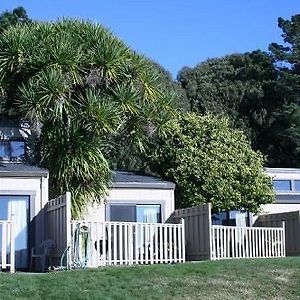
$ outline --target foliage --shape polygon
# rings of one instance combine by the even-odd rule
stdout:
[[[191,103],[192,111],[203,114],[208,113],[212,113],[221,116],[228,116],[232,126],[243,130],[251,141],[254,148],[259,149],[261,148],[262,131],[269,125],[271,113],[276,109],[281,100],[281,94],[276,84],[277,72],[274,68],[272,58],[264,52],[259,51],[255,51],[250,53],[229,55],[219,59],[210,59],[198,65],[194,68],[186,68],[182,69],[178,76],[178,80],[186,91]]]
[[[42,274],[27,274],[20,271],[13,275],[4,272],[0,273],[2,299],[125,299],[245,299],[299,299],[300,289],[300,262],[299,257],[286,257],[288,258],[227,260],[219,261],[203,261],[199,263],[170,264],[166,265],[160,264],[117,267],[105,267],[94,269],[86,269],[54,272]]]
[[[29,22],[31,21],[28,16],[26,10],[22,7],[18,7],[11,11],[5,11],[0,14],[0,34],[5,30],[11,26],[14,26],[18,24],[23,23]]]
[[[300,111],[299,107],[300,101],[300,15],[291,16],[291,20],[278,19],[278,26],[283,30],[282,38],[283,36],[284,45],[273,43],[269,46],[273,55],[279,74],[278,80],[280,84],[280,88],[284,101],[277,107],[272,116],[272,122],[270,123],[269,130],[265,135],[265,147],[264,151],[270,158],[270,164],[276,166],[300,167],[300,132],[299,128],[300,122]]]
[[[158,139],[158,146],[151,156],[152,164],[152,170],[165,178],[172,180],[176,183],[176,195],[177,207],[188,207],[202,204],[211,201],[214,211],[237,209],[248,209],[254,212],[258,210],[260,205],[272,202],[274,197],[270,178],[264,174],[262,167],[263,159],[261,154],[252,150],[244,134],[240,131],[231,129],[226,119],[219,119],[210,115],[206,116],[198,116],[194,114],[186,114],[180,116],[178,120],[171,121],[169,125],[172,133]]]
[[[120,151],[134,161],[136,167],[142,167],[135,160],[135,155],[145,150],[146,141],[154,131],[159,131],[162,124],[175,114],[174,107],[176,96],[172,90],[165,86],[161,71],[152,62],[132,51],[122,42],[102,26],[80,21],[64,20],[54,23],[32,23],[9,28],[0,37],[0,81],[3,93],[2,97],[6,114],[24,118],[30,122],[33,130],[34,149],[29,153],[36,154],[30,157],[31,161],[49,169],[50,173],[50,189],[52,196],[68,190],[72,191],[74,201],[73,205],[74,213],[79,213],[84,203],[92,199],[96,200],[105,193],[110,171],[108,159],[112,165],[119,166],[123,155],[117,155]]]

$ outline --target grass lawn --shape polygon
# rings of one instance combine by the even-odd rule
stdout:
[[[7,299],[138,299],[300,299],[300,257],[291,257],[293,258],[276,259],[234,260],[180,264],[176,265],[157,265],[122,267],[109,267],[87,270],[61,271],[44,274],[24,274],[20,273],[12,274],[0,273],[0,299]]]

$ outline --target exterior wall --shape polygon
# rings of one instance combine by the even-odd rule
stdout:
[[[26,195],[30,196],[30,229],[29,227],[30,235],[30,246],[38,246],[44,239],[44,208],[48,200],[48,178],[42,177],[27,177],[22,178],[8,177],[0,177],[0,195]]]
[[[110,188],[109,195],[105,199],[104,203],[100,204],[92,204],[87,207],[85,212],[82,218],[88,221],[96,220],[101,222],[107,220],[108,222],[109,210],[109,204],[115,204],[119,203],[126,204],[161,204],[161,214],[162,222],[165,222],[174,210],[175,209],[174,190],[170,189],[158,189],[118,188]]]
[[[298,204],[293,204],[289,203],[285,204],[279,203],[274,203],[272,204],[267,204],[262,206],[261,209],[261,214],[269,214],[287,212],[296,211],[300,211],[300,203]]]
[[[269,214],[288,212],[296,211],[300,210],[300,193],[293,190],[288,192],[282,191],[276,191],[276,199],[274,203],[270,204],[262,205],[261,207],[261,211],[260,215]],[[274,180],[300,180],[300,169],[290,168],[266,168],[265,170],[267,174]],[[257,216],[253,216],[252,223],[256,222]]]
[[[284,168],[266,168],[266,172],[271,178],[276,179],[300,179],[300,169]]]

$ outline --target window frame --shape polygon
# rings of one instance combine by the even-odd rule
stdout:
[[[6,143],[12,144],[10,143],[16,142],[23,143],[24,150],[22,155],[16,156],[0,156],[0,162],[21,162],[21,163],[25,161],[26,153],[26,142],[24,139],[18,138],[12,138],[8,139],[0,139],[0,147]],[[1,153],[1,149],[0,151]]]
[[[140,206],[155,206],[159,207],[160,216],[159,217],[159,222],[156,223],[162,223],[163,217],[163,210],[162,212],[163,205],[160,203],[152,203],[144,202],[146,203],[141,202],[137,203],[138,202],[131,202],[133,203],[128,202],[124,203],[120,202],[119,203],[113,202],[109,202],[111,203],[107,203],[106,216],[106,220],[108,220],[111,222],[128,222],[137,223],[137,207]],[[112,221],[111,218],[111,206],[128,206],[135,207],[135,221]]]

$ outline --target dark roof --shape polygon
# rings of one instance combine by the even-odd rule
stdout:
[[[48,170],[34,166],[28,165],[29,164],[15,163],[0,163],[0,177],[46,177],[48,174]]]
[[[175,185],[174,183],[169,181],[165,181],[158,177],[156,177],[146,174],[135,172],[118,171],[114,171],[113,174],[113,178],[110,186],[116,188],[138,188],[161,189],[175,189]]]

